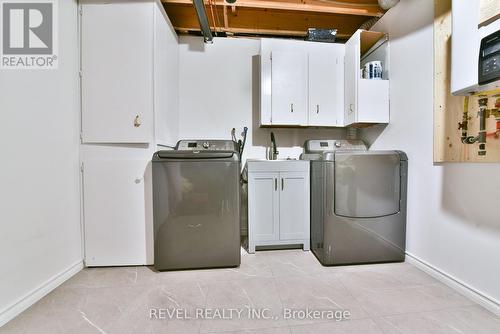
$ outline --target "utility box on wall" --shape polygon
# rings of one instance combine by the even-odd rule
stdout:
[[[454,95],[468,95],[475,92],[500,88],[500,84],[499,80],[485,85],[478,84],[481,40],[495,32],[500,30],[500,19],[487,22],[482,22],[481,16],[482,0],[452,0],[452,27],[451,46],[452,52],[451,75],[451,93]]]

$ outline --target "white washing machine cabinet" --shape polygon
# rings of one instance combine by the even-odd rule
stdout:
[[[407,168],[407,155],[401,151],[368,151],[365,144],[359,140],[308,140],[305,145],[305,152],[300,158],[304,160],[310,160],[311,186],[311,249],[322,265],[338,265],[404,261],[405,255],[406,224]]]

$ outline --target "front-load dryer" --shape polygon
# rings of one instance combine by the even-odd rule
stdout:
[[[311,249],[322,265],[338,265],[404,261],[405,255],[406,223],[407,165],[407,155],[400,151],[368,151],[362,141],[337,140],[333,141],[310,140],[306,142],[305,154],[301,158],[310,160],[311,186]]]

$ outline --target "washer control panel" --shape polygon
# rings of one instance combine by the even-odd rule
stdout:
[[[237,152],[237,144],[231,140],[180,140],[177,144],[175,150],[197,151],[233,151]]]
[[[307,140],[304,147],[305,153],[309,154],[320,153],[327,151],[344,150],[362,150],[366,152],[367,148],[363,141],[359,140]]]

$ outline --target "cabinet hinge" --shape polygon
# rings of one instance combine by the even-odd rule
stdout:
[[[83,8],[81,5],[79,8],[79,15],[82,16],[83,14]]]
[[[81,71],[79,71],[79,77],[82,78],[83,76],[83,72]]]
[[[84,164],[85,163],[81,162],[80,166],[80,170],[83,174],[84,168]]]

